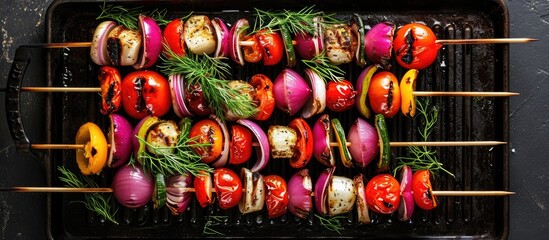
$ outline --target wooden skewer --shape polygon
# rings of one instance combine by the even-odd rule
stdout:
[[[420,141],[418,142],[390,142],[390,147],[397,147],[420,146],[432,146],[436,147],[447,146],[487,146],[504,145],[508,142],[498,141],[452,141],[430,142],[424,142]],[[32,144],[31,148],[40,150],[55,149],[82,149],[86,146],[82,144]],[[339,144],[336,142],[331,142],[330,145],[332,147],[339,147]],[[251,145],[255,146],[259,146],[259,143],[255,142]],[[352,144],[348,141],[345,145],[349,146]]]
[[[520,93],[510,92],[465,92],[455,91],[451,92],[435,91],[414,91],[412,95],[419,96],[448,96],[479,97],[503,97],[518,96]],[[101,92],[101,88],[97,87],[21,87],[21,91],[34,92]]]
[[[445,45],[468,44],[491,44],[514,43],[527,43],[539,40],[538,39],[530,38],[487,38],[483,39],[439,39],[434,42]],[[60,48],[87,48],[91,47],[92,43],[90,42],[69,42],[65,43],[48,43],[28,44],[24,45],[30,47],[53,48],[51,49]],[[251,46],[255,43],[252,41],[240,41],[239,44],[241,46]],[[292,40],[292,44],[296,45],[296,42]]]
[[[45,192],[68,193],[92,193],[97,192],[106,193],[113,192],[113,188],[80,188],[58,187],[14,187],[10,188],[1,188],[0,192]],[[438,196],[470,196],[474,197],[491,196],[505,196],[514,195],[516,192],[502,191],[432,191],[432,194]],[[180,190],[187,192],[195,192],[195,188],[177,188]],[[216,191],[215,189],[212,189],[212,193]],[[168,186],[167,189],[171,189]]]

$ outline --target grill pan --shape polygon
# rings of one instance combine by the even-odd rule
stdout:
[[[312,214],[305,220],[297,219],[289,213],[277,219],[268,219],[266,210],[242,216],[237,209],[221,210],[216,205],[202,209],[194,199],[187,211],[180,216],[172,216],[167,208],[153,209],[152,204],[136,210],[121,207],[115,218],[121,223],[114,225],[88,211],[79,203],[84,197],[80,194],[63,194],[55,193],[48,196],[48,236],[55,239],[128,238],[196,238],[213,237],[202,233],[206,216],[228,216],[227,220],[211,226],[229,238],[287,238],[291,237],[324,238],[469,238],[506,239],[508,233],[509,205],[506,197],[439,197],[439,206],[430,212],[417,209],[409,222],[399,222],[395,216],[371,213],[372,225],[357,225],[355,212],[347,213],[341,234],[325,229]],[[91,93],[56,93],[46,94],[43,107],[46,114],[43,121],[32,121],[21,117],[29,107],[23,106],[19,86],[28,86],[27,78],[31,71],[26,69],[28,63],[39,61],[46,70],[43,86],[98,87],[97,74],[99,68],[89,59],[89,48],[53,49],[45,51],[45,61],[31,57],[34,50],[21,46],[17,51],[9,78],[6,105],[8,123],[19,153],[35,155],[45,162],[48,181],[53,186],[62,186],[56,168],[62,165],[77,173],[74,150],[53,150],[37,153],[29,149],[30,142],[72,143],[79,126],[91,120],[107,131],[109,118],[99,113],[100,95]],[[508,37],[508,13],[503,1],[489,0],[431,0],[418,2],[389,0],[376,2],[344,0],[336,1],[230,1],[212,0],[194,1],[115,1],[126,7],[144,6],[144,10],[168,8],[167,17],[182,17],[191,12],[219,17],[232,24],[241,16],[253,21],[253,8],[298,10],[311,5],[340,19],[349,19],[354,12],[360,14],[368,26],[388,19],[399,26],[414,21],[423,22],[432,28],[440,39],[489,38]],[[442,48],[433,66],[421,72],[417,81],[417,91],[508,91],[508,45],[447,45]],[[430,141],[464,141],[487,140],[508,141],[508,98],[432,97],[432,103],[440,109],[440,117]],[[433,180],[434,190],[508,190],[508,145],[491,147],[434,147],[442,163],[456,178],[440,173]],[[94,18],[99,15],[101,0],[63,0],[52,3],[47,13],[47,42],[77,42],[90,41],[95,28],[100,21]],[[417,131],[419,121],[399,116],[387,120],[392,141],[417,141],[420,137]],[[273,79],[282,71],[284,63],[271,67],[249,64],[239,67],[231,63],[233,79],[248,80],[253,74],[262,73]],[[295,171],[286,162],[274,159],[261,173],[265,175],[278,174],[287,180]],[[346,169],[339,162],[335,175],[351,177],[361,172],[369,179],[376,174],[373,164],[365,169]],[[353,110],[342,113],[327,112],[333,117],[338,117],[347,130],[359,115]],[[266,129],[271,124],[286,125],[292,118],[276,110],[271,120],[260,124]],[[346,72],[346,78],[354,82],[362,69],[351,63],[342,67]],[[108,187],[114,171],[106,168],[95,180],[102,186]],[[324,168],[313,159],[308,166],[313,182]],[[33,138],[34,133],[25,131],[25,122],[33,122],[27,129],[45,129],[46,137]],[[406,148],[392,148],[393,166],[397,166],[395,156],[406,156]],[[393,62],[392,70],[399,78],[406,71]],[[242,167],[251,168],[251,162],[240,166],[229,166],[237,171]],[[132,70],[128,68],[120,68],[123,75]],[[166,118],[177,119],[171,112]],[[299,72],[303,66],[298,65],[295,69]]]

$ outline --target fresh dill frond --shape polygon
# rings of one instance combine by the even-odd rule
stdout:
[[[113,223],[118,225],[119,223],[115,220],[115,216],[118,210],[116,207],[112,207],[111,203],[111,199],[112,195],[109,193],[85,193],[84,196],[85,199],[84,204],[87,209],[94,212],[100,216]],[[86,176],[77,176],[69,170],[63,166],[58,167],[58,169],[61,173],[60,180],[64,183],[66,187],[79,188],[97,188],[98,186],[92,179]]]
[[[412,171],[425,170],[429,170],[434,173],[442,171],[453,177],[455,177],[453,173],[444,168],[442,163],[438,160],[436,151],[427,146],[409,146],[407,150],[410,155],[409,157],[397,157],[399,160],[398,166],[394,169],[394,175],[396,176],[399,170],[403,167],[407,165],[411,167]],[[415,116],[420,118],[421,124],[418,128],[418,131],[422,141],[428,141],[429,138],[438,120],[439,114],[439,110],[436,106],[430,107],[430,98],[426,98],[425,102],[416,99],[417,105],[417,110],[418,114]]]
[[[224,113],[230,109],[234,114],[243,118],[247,118],[252,116],[258,112],[252,99],[240,92],[238,88],[230,88],[228,80],[223,80],[230,75],[230,65],[222,60],[225,58],[215,58],[205,55],[197,55],[189,53],[185,56],[179,56],[166,47],[167,51],[167,58],[162,56],[163,63],[159,67],[164,74],[169,75],[181,74],[185,79],[187,87],[198,84],[201,86],[205,98],[208,103],[210,109],[216,116],[224,121]]]
[[[306,7],[298,11],[283,10],[271,11],[267,11],[255,8],[255,13],[254,32],[264,29],[269,29],[273,31],[279,30],[281,25],[285,25],[291,33],[295,34],[298,33],[305,33],[314,34],[315,29],[314,24],[314,17],[322,17],[322,21],[321,24],[334,24],[341,23],[341,21],[333,17],[335,14],[326,14],[321,11],[315,11],[313,6]]]
[[[313,215],[319,220],[320,225],[330,231],[334,231],[341,235],[341,231],[345,229],[343,227],[341,221],[341,220],[346,218],[345,216],[341,216],[325,217],[317,214]]]
[[[324,80],[324,82],[333,81],[340,81],[344,79],[345,71],[340,68],[339,66],[332,64],[330,60],[326,56],[324,51],[320,54],[316,55],[313,59],[309,60],[305,59],[302,59],[302,62],[309,68],[314,71],[318,74],[320,78]]]
[[[138,29],[138,19],[140,15],[145,15],[149,16],[155,20],[159,25],[164,25],[170,22],[164,19],[167,12],[167,9],[158,10],[160,9],[155,9],[149,12],[145,11],[142,6],[135,7],[131,8],[127,8],[119,5],[107,5],[104,1],[104,3],[101,7],[101,12],[96,19],[110,19],[116,21],[118,24],[134,30]]]
[[[221,236],[226,235],[221,232],[216,230],[213,228],[214,226],[224,222],[228,219],[228,216],[219,216],[210,215],[206,216],[207,221],[206,222],[203,229],[203,234],[208,235],[219,235]]]

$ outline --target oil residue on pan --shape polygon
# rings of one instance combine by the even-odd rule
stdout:
[[[235,208],[228,210],[218,209],[217,204],[202,209],[196,200],[192,201],[188,210],[178,216],[173,216],[166,207],[154,209],[152,203],[138,209],[121,208],[115,216],[120,225],[115,225],[86,210],[79,202],[84,198],[78,194],[51,194],[49,228],[53,238],[195,238],[211,236],[204,234],[205,226],[225,234],[221,237],[300,237],[423,238],[427,237],[444,238],[464,237],[485,238],[505,238],[507,233],[508,205],[506,198],[486,197],[440,197],[438,207],[430,211],[416,209],[410,221],[400,222],[395,215],[384,215],[371,212],[372,224],[358,225],[355,211],[345,214],[340,222],[343,228],[340,232],[330,231],[312,214],[306,219],[299,219],[288,213],[280,218],[268,219],[266,210],[244,215]],[[311,6],[316,3],[315,8],[340,19],[350,19],[353,13],[359,14],[364,20],[365,25],[371,26],[382,21],[393,21],[398,27],[410,22],[423,22],[434,30],[439,39],[507,37],[507,11],[502,2],[482,0],[453,3],[449,1],[424,1],[418,4],[389,1],[362,3],[341,0],[337,3],[307,2]],[[494,45],[449,45],[441,48],[434,64],[420,73],[416,89],[427,91],[506,91],[508,87],[507,47]],[[443,141],[508,140],[507,98],[475,97],[433,97],[431,101],[440,111],[439,120],[435,126],[430,141]],[[504,190],[508,188],[507,146],[490,147],[434,147],[446,169],[456,175],[438,174],[432,181],[435,190]],[[52,142],[72,143],[79,126],[87,122],[96,122],[105,132],[109,125],[108,117],[99,113],[100,96],[93,94],[60,93],[52,95],[52,125],[43,127],[50,129]],[[212,17],[216,16],[231,24],[240,18],[246,18],[253,22],[252,8],[300,10],[306,3],[257,1],[241,1],[228,3],[213,0],[209,1],[175,3],[171,1],[120,1],[121,5],[131,7],[142,6],[146,9],[167,8],[167,19],[185,16],[191,11]],[[67,42],[90,41],[95,28],[100,21],[96,19],[102,1],[57,1],[48,12],[48,37],[50,42]],[[89,48],[52,50],[48,56],[50,83],[55,86],[98,86],[97,74],[99,67],[89,59]],[[421,122],[398,115],[387,121],[391,141],[421,141],[417,129]],[[282,64],[266,68],[260,64],[247,64],[241,67],[231,62],[232,78],[248,81],[253,74],[262,73],[273,79],[285,68]],[[63,165],[78,173],[73,150],[54,150],[47,158],[53,162],[49,175],[54,186],[62,186],[56,167]],[[274,159],[260,173],[264,175],[275,174],[287,179],[296,172],[287,162]],[[352,178],[362,172],[368,181],[376,174],[374,164],[364,169],[343,167],[339,161],[335,174]],[[359,114],[353,109],[339,113],[326,110],[331,116],[340,119],[344,129],[349,129]],[[286,125],[293,118],[276,109],[272,118],[259,124],[266,130],[269,125]],[[345,78],[354,83],[363,69],[353,63],[340,66],[346,71]],[[115,170],[106,169],[93,179],[101,186],[109,187]],[[325,168],[314,159],[307,166],[314,182]],[[392,148],[391,153],[393,157],[392,168],[397,165],[397,156],[407,156],[406,148]],[[406,72],[394,61],[391,71],[399,78]],[[229,167],[239,173],[241,167],[252,168],[249,162],[242,165]],[[299,64],[293,69],[301,73],[304,66]],[[129,73],[131,69],[121,68],[122,75]],[[66,81],[66,72],[71,72],[70,82]],[[176,119],[175,114],[171,113],[164,118]],[[223,216],[220,221],[212,221],[214,216]],[[307,122],[312,126],[318,115]]]

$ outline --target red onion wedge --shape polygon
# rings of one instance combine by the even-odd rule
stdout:
[[[112,183],[112,187],[115,197],[120,204],[128,208],[138,208],[143,206],[151,200],[154,188],[154,182],[152,176],[148,173],[144,172],[139,163],[134,165],[125,165],[119,168],[115,174]]]
[[[415,208],[415,204],[413,196],[412,187],[412,180],[413,176],[411,166],[406,165],[401,169],[400,176],[400,187],[401,197],[400,204],[398,210],[398,219],[401,221],[408,221],[412,216]]]
[[[118,114],[110,114],[109,117],[110,121],[110,125],[108,137],[110,148],[107,164],[108,167],[115,168],[123,165],[127,163],[132,153],[132,141],[133,137],[132,132],[133,132],[133,128],[129,121],[122,116]]]
[[[315,198],[314,196],[315,205],[317,212],[322,215],[326,215],[329,213],[328,204],[328,188],[331,182],[333,175],[335,171],[335,167],[330,167],[332,168],[328,168],[321,172],[315,184],[314,192]]]
[[[240,119],[236,122],[246,127],[251,130],[259,144],[259,151],[256,147],[256,154],[258,159],[251,169],[252,172],[258,172],[262,170],[268,163],[270,159],[270,147],[267,135],[265,133],[260,126],[256,123],[250,120],[244,119]]]
[[[324,81],[316,72],[308,68],[304,70],[307,79],[310,83],[312,88],[312,96],[307,102],[303,109],[302,114],[301,114],[303,118],[307,119],[311,117],[316,114],[322,113],[325,109],[326,105],[326,85]]]
[[[97,26],[93,35],[92,44],[90,50],[90,54],[92,61],[96,64],[101,66],[105,65],[109,65],[111,62],[107,50],[107,40],[109,32],[116,26],[117,26],[116,22],[112,21],[104,21]]]
[[[313,148],[313,154],[317,160],[321,163],[326,166],[331,167],[335,166],[335,160],[334,155],[330,146],[331,139],[330,136],[331,128],[331,124],[330,119],[328,114],[324,114],[318,118],[313,127],[313,137],[314,141]]]
[[[192,187],[192,175],[188,174],[183,175],[176,175],[168,179],[166,186],[167,194],[167,202],[166,206],[171,210],[172,214],[179,215],[186,211],[190,203],[193,198],[192,193],[186,189]]]
[[[305,80],[296,72],[292,69],[286,68],[279,74],[275,80],[274,84],[273,95],[274,93],[276,107],[292,116],[298,112],[306,103],[310,97],[312,92]]]
[[[308,169],[304,168],[292,175],[288,183],[289,200],[288,209],[293,215],[299,218],[306,219],[311,212],[313,207],[312,198],[312,181]]]
[[[355,188],[353,180],[349,178],[341,176],[337,176],[333,175],[331,179],[328,186],[327,193],[327,203],[328,213],[330,216],[334,216],[350,212],[353,209],[356,198]]]
[[[314,23],[315,31],[312,35],[308,33],[304,32],[300,32],[296,33],[294,39],[296,43],[295,48],[298,54],[304,59],[310,60],[322,53],[323,49],[323,44],[322,35],[323,37],[322,28],[322,17],[318,16],[313,19]]]
[[[161,52],[163,48],[162,43],[162,32],[160,28],[154,19],[148,16],[140,15],[139,18],[139,27],[143,35],[143,44],[141,58],[137,63],[132,66],[136,69],[143,69],[148,68],[154,65],[158,59]]]
[[[211,23],[213,27],[215,33],[217,45],[215,50],[214,57],[229,57],[230,51],[229,43],[230,33],[226,25],[220,18],[216,17],[211,20]]]
[[[354,182],[356,195],[357,217],[357,222],[361,224],[370,224],[371,220],[369,215],[369,211],[367,203],[366,196],[364,180],[363,174],[358,175],[354,177]]]
[[[172,98],[172,105],[175,113],[179,118],[188,117],[192,117],[193,115],[187,107],[185,101],[186,94],[184,76],[177,74],[169,76],[170,87]]]
[[[247,28],[249,27],[249,23],[247,19],[241,18],[233,25],[230,31],[230,44],[229,42],[230,50],[230,56],[233,61],[242,66],[245,64],[244,59],[241,47],[240,46],[240,42],[247,33]]]
[[[380,64],[383,68],[387,70],[391,68],[391,56],[393,39],[395,31],[395,24],[388,22],[382,22],[373,26],[365,35],[365,52],[369,60],[376,64]]]
[[[216,116],[212,114],[211,116],[210,114],[210,119],[215,120],[221,128],[223,133],[223,149],[220,156],[212,165],[217,168],[225,166],[228,160],[229,156],[230,143],[231,139],[230,138],[228,129],[225,123],[220,119]]]
[[[358,166],[363,168],[367,166],[379,153],[379,146],[378,148],[379,138],[376,129],[373,127],[366,121],[358,117],[357,119],[348,132],[347,139],[351,144],[349,148],[352,157]]]
[[[238,204],[239,209],[242,214],[250,213],[262,210],[264,205],[265,199],[265,192],[266,192],[264,180],[262,175],[256,172],[253,172],[246,168],[242,168],[240,173],[240,177],[242,181],[243,185],[243,189],[244,193]]]

